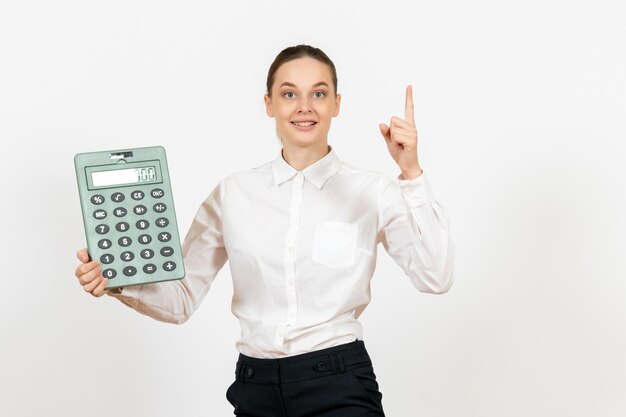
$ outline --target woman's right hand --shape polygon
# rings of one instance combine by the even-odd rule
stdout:
[[[96,297],[100,297],[105,294],[105,288],[109,279],[103,277],[101,273],[100,262],[96,260],[90,261],[87,248],[82,248],[77,253],[77,257],[82,263],[76,268],[75,275],[85,291]]]

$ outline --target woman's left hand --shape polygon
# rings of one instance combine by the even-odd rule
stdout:
[[[413,179],[421,175],[422,171],[418,160],[417,149],[417,132],[414,119],[414,108],[412,94],[412,88],[410,84],[406,89],[405,110],[405,118],[392,117],[389,125],[382,123],[379,124],[379,128],[386,142],[390,154],[402,171],[402,176],[406,179]]]

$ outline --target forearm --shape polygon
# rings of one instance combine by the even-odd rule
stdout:
[[[159,321],[176,324],[181,324],[188,319],[195,308],[193,300],[185,289],[181,282],[177,280],[165,282],[155,283],[126,287],[122,289],[107,290],[107,295],[115,298],[124,304],[140,313]]]
[[[419,174],[415,178],[407,179],[401,177],[412,175],[405,171],[398,179],[405,208],[404,214],[396,213],[406,217],[406,223],[399,221],[395,228],[405,227],[409,232],[407,236],[399,231],[391,234],[399,237],[401,250],[404,254],[397,257],[404,260],[402,266],[416,288],[423,292],[433,293],[437,294],[447,292],[452,285],[453,277],[454,245],[450,228],[450,217],[445,208],[436,201],[428,180],[419,168]]]
[[[406,267],[407,273],[415,286],[421,291],[436,294],[446,293],[453,284],[454,243],[451,234],[449,217],[444,207],[434,201],[412,209],[409,213],[409,226],[413,237],[409,249],[412,253],[407,257],[408,263]]]

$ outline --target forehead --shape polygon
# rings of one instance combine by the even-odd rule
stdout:
[[[328,65],[313,58],[307,57],[302,57],[282,64],[275,73],[275,86],[279,87],[284,82],[288,82],[300,87],[306,87],[322,81],[327,83],[330,87],[332,84],[332,72]]]

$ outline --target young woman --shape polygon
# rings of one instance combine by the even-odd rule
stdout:
[[[378,125],[390,154],[401,171],[396,182],[376,172],[361,169],[342,161],[327,141],[332,118],[339,114],[341,97],[338,93],[335,65],[321,50],[304,44],[283,49],[269,69],[265,102],[267,115],[274,118],[282,149],[274,160],[248,170],[237,172],[221,180],[202,204],[182,245],[187,275],[183,280],[108,290],[97,261],[90,262],[85,248],[77,253],[81,263],[75,273],[85,290],[98,298],[105,293],[144,314],[165,322],[181,323],[187,320],[204,298],[220,268],[229,260],[234,287],[232,310],[241,323],[241,338],[235,343],[240,355],[235,367],[235,380],[225,393],[237,416],[290,416],[350,417],[384,416],[382,398],[370,358],[362,340],[362,329],[358,319],[370,300],[370,283],[375,267],[377,246],[380,242],[420,292],[444,293],[452,286],[454,249],[446,210],[436,201],[418,161],[411,86],[407,87],[404,118],[392,117],[390,123]]]

